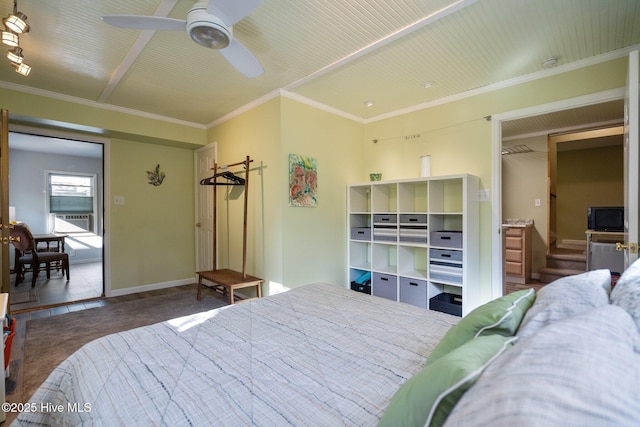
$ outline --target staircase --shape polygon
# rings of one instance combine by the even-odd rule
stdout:
[[[557,250],[558,252],[547,254],[546,259],[547,257],[546,267],[541,268],[539,272],[540,276],[540,282],[545,283],[550,283],[553,281],[566,276],[584,273],[586,270],[586,256],[583,251],[561,250],[563,251]]]

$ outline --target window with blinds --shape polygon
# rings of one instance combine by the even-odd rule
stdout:
[[[51,213],[93,213],[94,207],[95,181],[93,176],[87,175],[49,173],[49,209]]]

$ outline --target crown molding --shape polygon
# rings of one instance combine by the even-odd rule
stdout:
[[[4,81],[0,81],[0,88],[6,89],[29,94],[58,100],[105,110],[156,120],[199,129],[207,129],[203,124],[187,121],[136,110],[98,102],[82,98],[62,94],[55,92],[29,87]]]
[[[529,82],[595,65],[628,56],[630,52],[640,49],[640,44],[610,52],[590,58],[572,62],[564,65],[518,77],[457,94],[398,110],[373,117],[365,120],[364,123],[370,123],[418,111],[424,109],[464,99],[502,89],[515,86]]]
[[[363,124],[367,124],[407,114],[502,89],[598,64],[628,56],[630,52],[640,49],[640,43],[633,46],[538,72],[515,78],[435,100],[386,113],[369,118],[363,118],[306,97],[286,89],[276,89],[224,115],[205,125],[150,113],[138,110],[102,103],[81,98],[7,82],[0,81],[0,88],[36,95],[100,109],[112,111],[139,117],[205,130],[225,122],[280,96],[288,98],[320,110]]]

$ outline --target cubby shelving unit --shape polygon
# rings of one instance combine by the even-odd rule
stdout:
[[[479,304],[478,278],[479,268],[479,206],[478,202],[479,180],[475,175],[463,174],[447,176],[400,180],[368,182],[348,186],[348,280],[356,290],[355,282],[366,274],[370,275],[370,287],[358,286],[359,291],[401,302],[405,302],[424,308],[442,310],[443,301],[446,310],[454,310],[455,314],[465,315]]]

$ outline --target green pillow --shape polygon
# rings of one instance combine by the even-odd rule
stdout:
[[[461,319],[459,323],[449,330],[428,357],[427,366],[446,354],[472,339],[479,336],[496,334],[504,336],[514,336],[524,316],[535,300],[535,292],[532,288],[515,292],[496,299],[478,307]]]
[[[449,414],[463,395],[475,382],[485,368],[506,349],[515,343],[517,337],[505,337],[497,335],[474,338],[426,367],[402,385],[393,396],[379,423],[379,427],[424,426],[439,426],[443,425]]]

